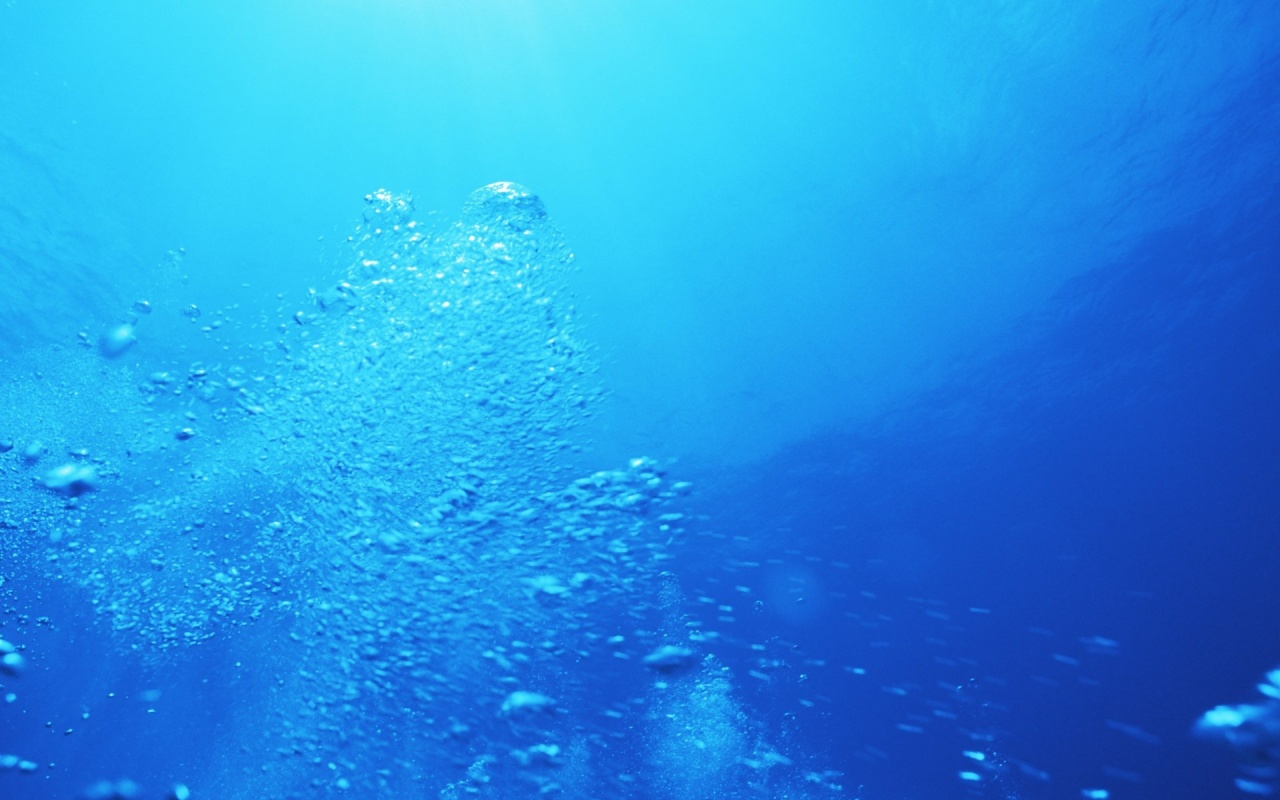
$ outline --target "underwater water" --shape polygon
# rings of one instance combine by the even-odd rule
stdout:
[[[480,0],[4,2],[0,7],[0,799],[371,798],[1222,798],[1280,794],[1280,23],[1280,7],[1265,3],[868,0],[799,2]]]

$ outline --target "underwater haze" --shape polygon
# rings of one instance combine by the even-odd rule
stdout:
[[[130,800],[359,798],[1187,800],[1280,795],[1280,4],[1240,2],[929,0],[624,0],[4,1],[0,5],[0,799]]]

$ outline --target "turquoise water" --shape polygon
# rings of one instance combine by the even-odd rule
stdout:
[[[1036,2],[592,3],[578,1],[51,3],[9,0],[0,11],[0,650],[0,798],[128,797],[1185,798],[1274,792],[1280,743],[1276,690],[1280,501],[1280,247],[1276,178],[1280,171],[1280,12],[1265,4]]]

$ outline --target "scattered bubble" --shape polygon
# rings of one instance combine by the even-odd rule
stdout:
[[[134,324],[122,323],[105,330],[99,340],[99,349],[103,356],[113,359],[122,355],[137,342]]]
[[[95,783],[85,789],[80,796],[84,800],[133,800],[140,797],[141,787],[132,780],[125,779],[116,781],[102,780]]]
[[[689,666],[693,663],[695,656],[693,650],[687,647],[672,645],[664,645],[654,650],[644,657],[643,662],[645,666],[661,673],[672,673]]]
[[[78,463],[73,462],[62,465],[47,472],[44,477],[43,483],[46,488],[71,497],[77,497],[96,488],[98,481],[98,474],[96,468],[90,464]]]
[[[20,676],[25,666],[25,660],[14,645],[0,638],[0,673],[16,677]]]
[[[555,707],[554,700],[542,694],[528,691],[516,691],[509,694],[502,704],[501,711],[504,715],[510,716],[521,714],[553,711]]]

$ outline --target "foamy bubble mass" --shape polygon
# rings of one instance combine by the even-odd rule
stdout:
[[[589,347],[580,341],[567,288],[574,258],[537,197],[519,185],[496,182],[473,193],[456,222],[429,227],[420,221],[410,198],[381,191],[368,195],[345,275],[284,315],[264,345],[244,347],[221,363],[161,364],[146,361],[147,320],[118,327],[97,346],[66,354],[89,393],[51,374],[42,414],[12,414],[4,433],[53,453],[84,448],[62,467],[9,457],[5,464],[3,523],[50,542],[42,558],[11,555],[78,592],[130,659],[156,671],[211,646],[240,654],[237,695],[220,698],[233,724],[208,749],[219,756],[173,776],[211,797],[394,796],[639,796],[658,789],[667,797],[805,796],[837,794],[840,787],[778,752],[733,697],[731,673],[714,658],[715,633],[681,625],[679,590],[665,568],[682,533],[679,500],[689,490],[649,457],[583,476],[571,473],[569,455],[582,445],[578,428],[602,397]],[[13,676],[24,665],[11,646]]]

